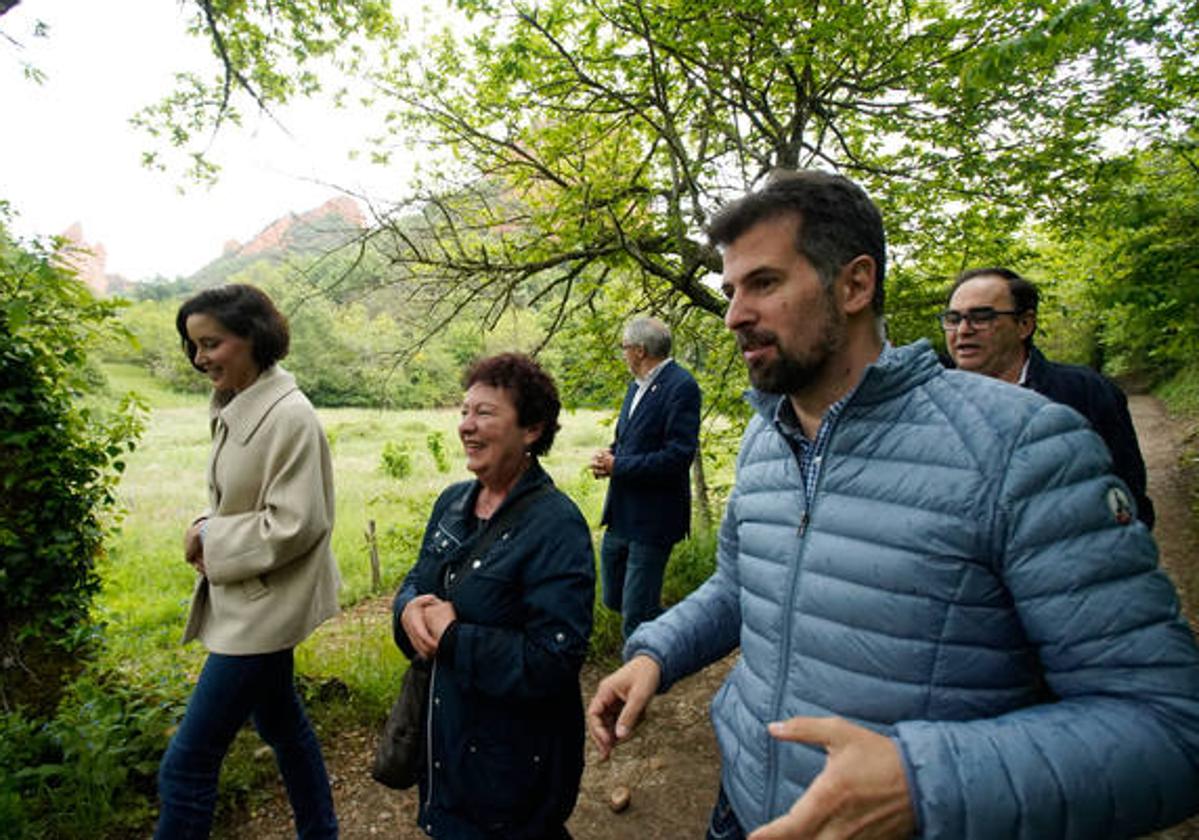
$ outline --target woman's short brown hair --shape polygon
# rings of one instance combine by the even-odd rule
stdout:
[[[526,355],[517,353],[503,353],[475,361],[463,375],[463,386],[465,390],[478,382],[508,391],[516,408],[519,427],[527,429],[540,424],[543,432],[529,447],[530,454],[539,456],[549,452],[559,427],[558,421],[561,405],[554,381],[535,360]]]

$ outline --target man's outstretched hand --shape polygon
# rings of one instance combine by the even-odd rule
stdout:
[[[808,838],[826,840],[845,838],[882,839],[911,837],[915,829],[915,819],[898,747],[891,739],[841,718],[797,717],[770,724],[770,734],[779,740],[808,743],[822,747],[827,753],[826,766],[788,813],[751,833],[748,840],[782,840],[786,838]]]
[[[622,667],[601,681],[587,710],[587,726],[592,739],[598,748],[601,760],[606,760],[616,744],[627,739],[656,692],[660,681],[660,669],[657,663],[648,656],[641,655],[634,657]]]

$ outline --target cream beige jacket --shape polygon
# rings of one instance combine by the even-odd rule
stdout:
[[[198,638],[211,652],[236,655],[266,653],[293,647],[338,610],[339,573],[330,546],[334,517],[334,488],[329,445],[312,405],[298,388],[293,376],[277,365],[263,372],[253,385],[236,395],[214,394],[209,413],[213,440],[207,471],[209,507],[202,546],[206,573],[197,580],[183,642]]]

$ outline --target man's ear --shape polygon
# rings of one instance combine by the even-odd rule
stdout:
[[[1021,341],[1024,341],[1034,334],[1036,329],[1036,311],[1028,310],[1018,316],[1017,324]]]
[[[864,254],[856,257],[841,268],[838,286],[841,297],[840,303],[846,315],[855,315],[872,306],[877,279],[877,267],[873,258]]]

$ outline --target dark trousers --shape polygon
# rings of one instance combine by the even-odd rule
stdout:
[[[746,835],[730,805],[722,785],[719,790],[717,801],[712,813],[706,835],[706,840],[745,840]]]
[[[298,837],[304,840],[336,839],[338,831],[329,782],[319,745],[294,686],[292,649],[266,654],[239,656],[209,654],[188,704],[186,713],[165,754],[159,769],[160,816],[154,837],[160,840],[184,840],[209,837],[216,799],[220,767],[234,737],[247,719],[251,719],[262,739],[274,749],[295,817]]]
[[[601,543],[601,575],[603,591],[603,602],[608,608],[622,613],[622,633],[626,641],[640,623],[654,619],[661,613],[661,593],[665,570],[673,546],[627,540],[607,529]]]

